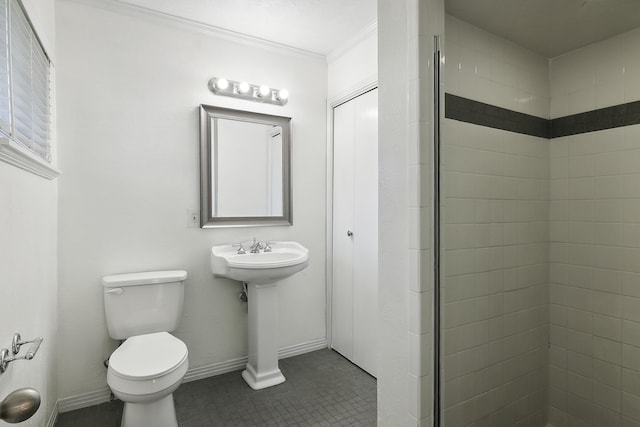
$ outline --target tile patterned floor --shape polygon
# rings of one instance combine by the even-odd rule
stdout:
[[[231,426],[376,426],[376,380],[332,350],[325,349],[281,360],[280,367],[288,381],[280,385],[257,391],[251,390],[242,379],[238,371],[183,384],[174,394],[180,427]],[[61,414],[55,427],[119,427],[122,410],[122,402],[116,401]]]

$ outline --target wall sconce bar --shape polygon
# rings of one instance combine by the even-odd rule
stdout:
[[[256,85],[245,82],[239,82],[222,78],[214,77],[208,83],[208,87],[214,94],[228,96],[258,102],[274,104],[283,106],[288,102],[289,92],[285,89],[273,89],[265,85]]]

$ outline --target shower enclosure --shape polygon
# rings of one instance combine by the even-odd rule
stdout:
[[[512,26],[502,33],[472,20],[462,1],[447,1],[440,90],[443,107],[440,146],[440,294],[439,319],[440,425],[449,427],[554,426],[640,426],[640,20],[640,9],[633,3],[582,0],[563,2],[575,6],[575,14],[566,14],[564,32],[576,44],[568,50],[547,42],[521,44],[518,29],[521,17],[500,16]],[[579,19],[600,19],[592,38],[574,36],[572,29],[580,25]],[[615,19],[627,21],[618,30],[606,35],[602,30]],[[504,14],[502,2],[493,0],[495,14]],[[623,3],[627,10],[612,11],[612,3]],[[548,9],[549,20],[559,10]]]

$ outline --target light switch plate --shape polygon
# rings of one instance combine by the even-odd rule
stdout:
[[[188,228],[199,228],[200,211],[196,209],[189,209],[188,212],[187,224]]]

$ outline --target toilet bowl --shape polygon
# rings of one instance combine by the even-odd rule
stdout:
[[[124,406],[121,427],[179,427],[172,394],[180,385],[188,369],[188,351],[184,342],[169,333],[175,330],[181,317],[184,298],[184,284],[188,272],[181,270],[170,270],[113,275],[103,277],[105,312],[109,337],[123,341],[110,357],[107,373],[107,383],[115,396],[124,402]]]
[[[121,427],[178,427],[172,394],[181,383],[188,368],[188,353],[186,345],[179,339],[166,332],[159,332],[143,335],[130,337],[111,355],[107,375],[107,382],[115,396],[125,403]]]

